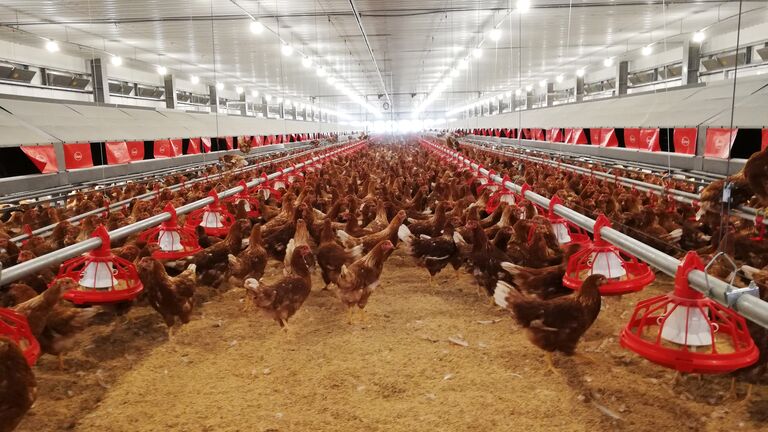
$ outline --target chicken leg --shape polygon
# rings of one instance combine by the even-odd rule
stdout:
[[[561,374],[556,368],[553,363],[553,357],[552,352],[547,351],[546,354],[545,358],[547,366],[547,370],[552,372],[554,375],[561,376]]]
[[[64,371],[65,369],[64,355],[63,353],[59,353],[57,357],[58,357],[58,367],[59,371]]]
[[[367,314],[363,308],[360,308],[359,311],[360,316],[363,323],[368,323],[368,318]]]
[[[347,312],[347,323],[350,325],[354,324],[353,323],[353,309],[350,307],[348,307]]]

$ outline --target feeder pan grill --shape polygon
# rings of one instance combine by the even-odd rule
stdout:
[[[0,335],[8,338],[19,346],[29,366],[33,366],[39,357],[41,352],[39,343],[33,335],[26,317],[11,309],[0,308]]]
[[[171,218],[167,221],[142,233],[139,238],[149,244],[159,245],[159,249],[152,253],[152,257],[161,260],[175,260],[190,256],[202,250],[198,243],[196,232],[188,227],[182,227],[178,225],[177,215],[175,209],[169,202],[163,210],[171,214]]]
[[[265,180],[262,183],[256,186],[256,193],[261,195],[266,201],[272,196],[278,201],[282,198],[282,193],[271,185],[266,173],[262,173],[261,177]]]
[[[243,189],[242,191],[224,200],[236,204],[240,201],[245,201],[245,209],[249,218],[258,218],[260,215],[259,208],[260,204],[257,197],[249,193],[247,185],[244,181],[240,181],[239,184]]]
[[[727,373],[749,366],[758,360],[759,352],[749,333],[745,319],[731,310],[691,289],[688,283],[688,276],[691,270],[704,270],[704,266],[696,252],[689,252],[678,269],[675,279],[675,287],[673,292],[641,301],[637,305],[630,321],[621,333],[620,342],[622,346],[659,365],[686,373],[702,373],[712,374]],[[718,347],[718,342],[727,339],[728,351]]]
[[[550,201],[548,213],[548,218],[556,235],[558,242],[562,247],[571,244],[581,244],[585,246],[590,244],[591,240],[587,232],[579,227],[554,213],[554,205],[563,203],[559,196],[555,195]]]
[[[575,253],[569,260],[563,280],[563,285],[574,290],[578,290],[586,278],[593,274],[602,274],[608,278],[608,282],[599,287],[601,296],[620,295],[639,291],[655,280],[655,275],[652,270],[647,264],[639,262],[636,258],[623,252],[616,247],[602,240],[600,236],[600,228],[610,226],[610,222],[604,215],[600,215],[595,223],[593,244]]]
[[[491,214],[498,208],[501,203],[505,203],[509,205],[515,205],[516,200],[513,192],[508,190],[503,186],[497,190],[491,195],[486,204],[486,213]],[[502,185],[509,181],[509,177],[505,176],[502,181]]]
[[[205,230],[206,234],[221,237],[225,236],[234,222],[234,218],[227,209],[222,206],[219,201],[218,194],[212,189],[209,194],[214,200],[214,202],[200,209],[194,211],[190,213],[186,220],[186,226],[191,227],[202,226]],[[177,241],[174,237],[174,243]]]
[[[138,276],[135,266],[129,261],[113,255],[110,249],[110,238],[104,226],[100,225],[91,236],[101,238],[102,243],[100,247],[81,256],[74,258],[62,263],[56,279],[70,278],[78,282],[80,288],[64,292],[63,298],[77,305],[108,304],[130,301],[136,298],[144,288]]]

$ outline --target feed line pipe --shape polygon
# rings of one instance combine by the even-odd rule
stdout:
[[[598,177],[619,182],[626,186],[635,187],[643,191],[649,191],[661,197],[672,198],[681,203],[699,206],[700,195],[669,188],[655,184],[645,182],[638,180],[620,177],[617,175],[604,172],[596,171],[562,162],[544,159],[515,152],[494,150],[481,145],[467,143],[462,145],[473,148],[477,150],[499,156],[515,158],[548,165],[576,173]],[[740,206],[731,210],[730,214],[754,222],[757,226],[758,222],[768,226],[768,219],[759,214],[758,210],[750,207]]]
[[[15,265],[3,270],[0,276],[0,286],[4,286],[49,267],[57,265],[66,260],[83,254],[101,246],[101,238],[93,237],[78,243]],[[329,159],[344,153],[358,149],[366,144],[365,140],[345,145],[321,156],[317,156],[293,166],[271,174],[266,177],[259,177],[245,184],[248,189],[317,162]],[[170,219],[172,215],[166,211],[154,216],[117,229],[108,233],[110,239],[117,240],[136,234]],[[175,209],[178,216],[204,207],[214,202],[214,197],[206,197]],[[243,190],[243,186],[236,186],[218,194],[218,198],[225,198],[237,194]]]
[[[65,219],[71,223],[75,223],[89,216],[101,213],[108,210],[113,210],[131,202],[133,199],[148,200],[156,195],[161,191],[151,191],[144,194],[135,196],[118,202],[112,203],[108,207],[102,207]],[[291,159],[298,158],[316,151],[326,150],[330,147],[314,149],[295,154],[291,154],[284,157],[273,160],[262,162],[256,165],[248,166],[227,172],[227,174],[234,173],[236,174],[247,171],[260,168],[270,164],[283,162]],[[200,182],[218,179],[226,173],[219,173],[211,176],[196,178],[182,184],[180,183],[166,187],[168,190],[175,191],[186,186]],[[48,236],[59,222],[31,231],[33,235]],[[22,241],[27,239],[29,235],[25,233],[10,239],[18,244]]]
[[[690,287],[724,305],[733,309],[746,318],[763,327],[768,328],[768,303],[753,295],[757,288],[736,288],[699,270],[692,270],[687,277]],[[600,231],[601,238],[628,253],[671,276],[675,276],[681,264],[677,259],[653,248],[610,227],[603,227]],[[443,146],[421,139],[422,144],[444,155],[460,166],[465,166],[496,183],[519,195],[523,192],[522,187],[495,174],[490,175],[489,171],[478,164]],[[560,204],[556,204],[553,209],[556,214],[584,229],[594,233],[595,220],[583,215]],[[544,208],[548,208],[550,200],[528,189],[523,194],[524,198]]]

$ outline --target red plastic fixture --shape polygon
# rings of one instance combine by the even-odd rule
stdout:
[[[563,246],[570,244],[581,244],[586,246],[592,242],[587,232],[569,221],[555,214],[554,210],[554,206],[558,204],[562,205],[562,200],[557,194],[550,199],[548,214],[548,218],[551,224],[560,245]]]
[[[234,218],[225,207],[221,205],[218,194],[215,190],[211,190],[209,196],[213,198],[213,203],[190,213],[186,220],[186,226],[191,227],[202,226],[205,230],[206,234],[221,237],[225,236],[234,222]]]
[[[102,243],[98,248],[83,255],[66,261],[60,267],[57,279],[70,278],[78,282],[80,288],[66,291],[62,297],[78,305],[119,303],[132,300],[137,297],[143,288],[135,267],[130,261],[113,255],[110,248],[110,238],[105,226],[99,225],[91,236],[99,237]]]
[[[564,286],[575,290],[579,289],[586,278],[593,274],[604,274],[610,281],[599,288],[602,296],[619,295],[640,291],[655,279],[655,275],[648,265],[640,262],[634,257],[601,239],[600,230],[604,227],[611,227],[610,221],[604,215],[600,215],[597,219],[594,228],[594,241],[592,245],[583,249],[572,255],[568,262],[563,282]]]
[[[248,217],[254,218],[258,218],[260,215],[259,208],[260,204],[258,198],[250,193],[247,185],[245,181],[241,180],[238,185],[242,187],[242,191],[226,199],[226,201],[237,203],[240,201],[245,201],[245,209],[247,213]]]
[[[190,256],[198,252],[202,249],[199,245],[196,233],[191,228],[179,226],[176,212],[174,207],[169,203],[164,207],[164,211],[171,214],[171,218],[167,221],[142,233],[139,238],[149,244],[157,245],[160,247],[152,253],[153,258],[164,260],[174,260]]]
[[[745,319],[730,309],[706,297],[688,285],[688,275],[693,270],[704,270],[704,264],[695,252],[689,252],[678,269],[673,292],[638,302],[630,322],[621,333],[620,342],[622,346],[657,364],[686,373],[727,373],[753,364],[759,358],[759,353],[749,333]]]
[[[266,200],[270,200],[268,199],[273,196],[276,201],[280,201],[282,193],[271,185],[271,181],[267,179],[268,177],[266,173],[262,173],[261,176],[264,179],[263,182],[256,186],[256,189],[261,196]]]
[[[27,362],[30,366],[34,365],[39,357],[41,352],[39,343],[33,335],[28,323],[26,317],[11,309],[0,308],[0,335],[4,336],[15,342],[20,348]]]

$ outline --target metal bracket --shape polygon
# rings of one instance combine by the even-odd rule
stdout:
[[[759,298],[759,289],[755,282],[751,281],[749,286],[744,288],[733,288],[728,290],[725,294],[725,299],[728,306],[732,308],[737,302],[741,296],[746,295],[752,295]]]
[[[721,256],[726,258],[731,265],[733,269],[728,285],[732,288],[735,280],[736,274],[740,267],[736,265],[735,261],[728,255],[724,252],[721,251],[714,255],[705,267],[704,271],[707,288],[707,296],[712,298],[711,288],[709,285],[709,274],[708,270]],[[730,288],[727,292],[733,291]]]

